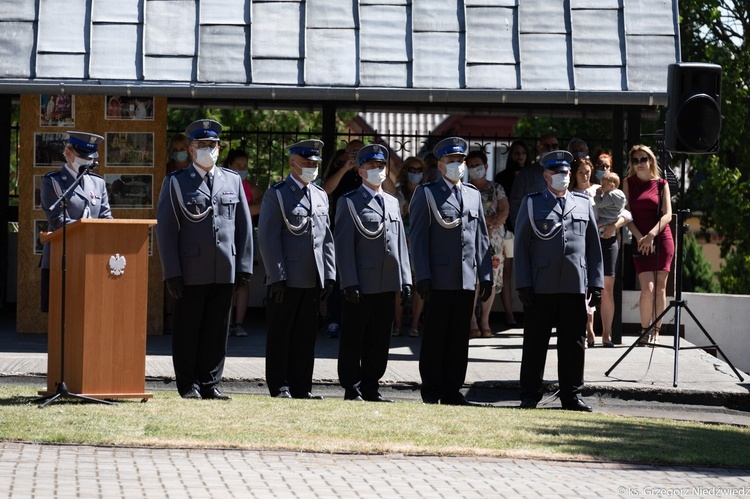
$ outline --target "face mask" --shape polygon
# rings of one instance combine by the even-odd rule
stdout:
[[[366,175],[367,173],[367,182],[372,185],[378,186],[382,184],[386,177],[385,168],[379,168],[375,169],[367,170]]]
[[[446,172],[445,176],[452,182],[457,183],[463,177],[464,173],[465,167],[463,162],[453,162],[445,165],[446,167]]]
[[[195,162],[200,166],[204,168],[210,168],[214,166],[218,158],[219,152],[218,147],[205,147],[203,148],[197,149],[196,154]]]
[[[188,151],[177,151],[172,154],[172,159],[178,162],[183,162],[187,160],[188,156]]]
[[[310,168],[306,168],[302,167],[295,162],[296,167],[300,168],[301,172],[298,175],[300,180],[305,183],[310,183],[314,181],[317,177],[318,173],[318,167]]]
[[[602,178],[607,172],[603,170],[597,170],[595,173],[597,180],[601,180]]]
[[[486,176],[486,169],[483,165],[479,167],[469,169],[469,175],[470,179],[474,180],[478,179],[483,178]]]
[[[563,191],[567,189],[570,183],[570,177],[568,173],[558,173],[560,174],[555,174],[551,176],[551,185],[552,189],[559,191]]]
[[[73,169],[78,172],[79,172],[81,167],[90,165],[94,162],[93,161],[87,158],[75,157],[73,161]]]
[[[420,183],[423,177],[423,173],[408,173],[408,179],[409,183],[413,184],[417,184]]]

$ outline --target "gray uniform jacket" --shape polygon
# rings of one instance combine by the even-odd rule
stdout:
[[[516,288],[532,287],[535,293],[549,294],[554,293],[584,294],[587,287],[603,288],[603,261],[599,235],[591,202],[586,195],[568,192],[566,196],[564,215],[556,197],[546,188],[543,192],[530,194],[522,201],[515,228],[514,265]],[[531,217],[526,203],[531,200]]]
[[[97,218],[108,219],[112,218],[104,179],[98,175],[91,173],[85,175],[81,182],[71,193],[67,201],[67,218],[68,223],[84,218]],[[41,191],[41,205],[49,224],[49,230],[53,231],[62,227],[63,223],[62,203],[53,210],[48,209],[76,179],[65,166],[62,169],[46,174],[42,180]],[[50,268],[50,252],[49,243],[44,243],[41,268]]]
[[[510,219],[515,223],[522,200],[528,194],[536,192],[541,192],[547,189],[547,184],[543,175],[544,168],[537,162],[535,162],[521,169],[515,178],[511,192],[509,196],[509,205],[510,209],[509,214]]]
[[[311,183],[307,185],[309,194],[305,195],[290,175],[286,179],[275,184],[265,192],[261,206],[258,227],[258,240],[266,271],[268,284],[280,281],[286,281],[287,286],[298,288],[322,287],[326,280],[335,280],[336,274],[334,243],[329,221],[329,205],[327,195],[321,187]]]
[[[410,232],[409,239],[416,282],[431,278],[432,288],[438,290],[475,290],[477,282],[492,281],[491,250],[479,191],[473,185],[461,183],[463,203],[463,211],[454,194],[442,178],[437,181],[421,184],[415,191],[410,204]],[[428,201],[427,190],[435,201],[434,206]]]
[[[161,187],[156,216],[158,224],[156,230],[164,280],[182,275],[184,285],[223,284],[232,284],[237,273],[253,273],[253,252],[251,218],[240,175],[231,170],[215,166],[212,193],[203,181],[195,166],[191,165],[167,175]]]
[[[363,185],[357,189],[342,196],[337,203],[334,233],[337,261],[341,289],[357,285],[363,294],[372,294],[391,291],[401,291],[403,285],[412,285],[411,273],[404,229],[398,199],[387,192],[382,192],[385,214],[377,201]]]

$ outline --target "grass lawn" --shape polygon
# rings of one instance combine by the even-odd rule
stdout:
[[[125,400],[114,406],[80,403],[71,399],[55,402],[42,410],[29,403],[36,395],[36,389],[28,386],[0,386],[0,440],[45,443],[72,443],[126,446],[239,448],[322,452],[500,456],[505,457],[618,461],[666,464],[750,467],[750,429],[742,427],[550,410],[523,410],[491,407],[485,408],[424,405],[413,401],[388,404],[346,402],[340,399],[312,400],[283,400],[254,395],[235,395],[232,402],[183,400],[174,392],[158,392],[146,403]]]

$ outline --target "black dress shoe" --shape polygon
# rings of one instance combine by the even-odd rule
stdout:
[[[592,407],[579,398],[576,398],[568,400],[562,402],[562,408],[565,410],[587,412],[591,412],[593,411]]]
[[[184,399],[202,399],[201,395],[196,388],[192,388],[191,390],[180,395]]]
[[[536,399],[532,398],[523,398],[519,407],[519,408],[524,409],[535,409],[537,406],[538,402]]]
[[[365,401],[357,390],[346,389],[345,391],[344,400],[351,401]]]
[[[281,390],[281,391],[273,397],[278,398],[293,398],[288,390]]]
[[[445,398],[441,398],[440,402],[442,406],[443,405],[464,406],[471,406],[480,407],[484,405],[479,403],[473,402],[467,400],[462,396],[455,396],[457,397]]]
[[[378,402],[391,403],[395,402],[391,399],[386,398],[379,394],[379,393],[374,396],[370,397],[371,396],[365,397],[364,396],[364,400],[370,402]]]
[[[293,398],[304,399],[323,400],[325,396],[317,395],[313,395],[313,394],[309,392],[300,396],[296,396],[292,395]]]
[[[202,399],[226,400],[232,400],[232,396],[223,394],[218,388],[212,387],[202,393]]]

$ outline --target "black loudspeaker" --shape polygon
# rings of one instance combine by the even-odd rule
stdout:
[[[668,105],[665,129],[665,148],[671,152],[691,154],[711,154],[718,151],[721,122],[721,66],[707,63],[677,63],[668,65]]]

